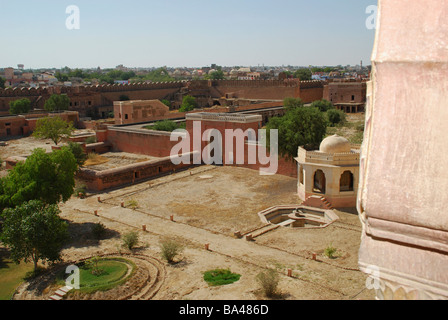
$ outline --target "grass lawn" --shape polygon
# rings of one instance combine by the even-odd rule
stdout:
[[[80,268],[80,291],[83,293],[92,293],[96,291],[105,291],[119,285],[125,281],[129,277],[127,277],[129,266],[135,271],[135,266],[132,262],[122,259],[115,258],[113,259],[103,259],[99,261],[97,267],[101,272],[98,274],[92,274],[92,268],[82,264],[78,265]],[[62,272],[57,278],[57,283],[64,286],[66,274]]]
[[[5,260],[0,261],[0,300],[10,300],[14,291],[22,282],[27,273],[33,270],[33,264],[31,263],[28,264],[22,263],[18,265],[7,259],[3,259]]]

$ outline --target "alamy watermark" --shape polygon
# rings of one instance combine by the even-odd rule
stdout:
[[[370,30],[376,29],[377,25],[377,18],[378,6],[376,5],[371,5],[367,7],[365,13],[369,15],[366,20],[365,23],[366,28]]]
[[[172,163],[176,165],[184,164],[188,165],[193,163],[198,165],[204,163],[208,165],[255,165],[266,166],[259,169],[260,175],[273,175],[277,173],[278,169],[278,130],[269,130],[269,150],[267,150],[267,130],[263,129],[258,129],[258,138],[254,129],[248,129],[244,131],[241,129],[226,129],[223,134],[218,129],[207,129],[202,134],[201,121],[193,121],[192,138],[188,130],[178,129],[172,132],[170,138],[172,142],[178,142],[171,150],[170,154]],[[198,153],[191,161],[191,153],[196,150]]]
[[[74,5],[71,5],[66,8],[66,14],[69,15],[66,19],[65,24],[67,29],[70,30],[79,30],[80,28],[80,10],[78,6]]]
[[[80,274],[79,267],[78,267],[75,265],[71,265],[67,267],[65,273],[70,275],[66,279],[65,283],[67,287],[71,287],[77,290],[81,289],[80,288]]]
[[[365,285],[367,289],[372,290],[380,290],[381,288],[380,275],[380,271],[378,267],[373,265],[366,266],[365,273],[369,274],[369,276],[366,280],[366,281]]]

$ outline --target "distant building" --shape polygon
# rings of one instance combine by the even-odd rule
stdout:
[[[152,120],[159,117],[161,118],[169,113],[169,107],[164,104],[158,100],[133,100],[129,101],[114,101],[114,110],[115,124],[130,124],[144,122]]]
[[[355,113],[359,112],[364,111],[364,107],[366,102],[366,93],[367,87],[366,82],[356,81],[351,82],[343,81],[337,82],[331,82],[324,86],[323,99],[327,100],[333,103],[336,108],[342,110],[347,113]]]

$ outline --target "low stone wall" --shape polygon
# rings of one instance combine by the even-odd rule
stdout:
[[[119,187],[136,183],[153,178],[178,171],[192,166],[194,165],[183,164],[177,165],[173,164],[170,157],[164,157],[166,158],[157,159],[125,166],[118,168],[101,171],[96,171],[86,168],[82,168],[78,171],[77,176],[86,186],[89,191],[95,192],[113,188]],[[198,153],[188,153],[191,158],[190,163],[193,163],[193,157]]]

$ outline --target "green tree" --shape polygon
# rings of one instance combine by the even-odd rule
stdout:
[[[311,105],[311,107],[314,107],[318,108],[321,112],[326,112],[331,109],[335,109],[334,108],[333,104],[329,101],[324,99],[316,101],[314,101]]]
[[[35,149],[32,154],[23,162],[18,163],[9,173],[6,177],[0,179],[0,210],[6,208],[12,208],[31,200],[39,200],[47,204],[56,204],[61,201],[65,202],[70,198],[73,193],[75,185],[75,174],[78,168],[75,158],[69,148],[65,147],[47,154],[44,149]]]
[[[194,110],[196,107],[197,109],[197,103],[196,98],[188,95],[183,98],[183,99],[181,107],[179,111],[182,112],[186,112]]]
[[[75,129],[72,123],[68,123],[60,117],[54,116],[56,117],[48,117],[39,119],[36,124],[36,128],[33,134],[33,136],[37,138],[50,139],[57,145],[61,141],[63,137],[68,137],[72,134]]]
[[[10,111],[9,109],[10,114],[25,114],[31,111],[31,102],[29,99],[25,98],[22,99],[17,100],[9,102],[10,107]]]
[[[346,117],[345,113],[341,110],[333,109],[331,109],[327,111],[327,115],[330,126],[334,126],[338,124],[343,123],[346,121]]]
[[[161,82],[174,81],[175,79],[170,76],[166,68],[159,68],[157,69],[152,71],[145,75],[142,80],[145,80],[155,82]]]
[[[317,148],[325,135],[327,126],[327,121],[324,113],[320,112],[317,108],[305,107],[297,107],[293,108],[290,108],[283,117],[275,117],[270,120],[266,126],[268,133],[273,129],[277,129],[278,131],[279,154],[288,158],[292,158],[297,156],[297,151],[299,146],[302,146],[308,149]],[[269,133],[268,135],[268,144],[269,142]]]
[[[289,97],[284,99],[283,105],[286,109],[287,110],[298,107],[303,107],[304,105],[303,101],[299,98],[295,98]]]
[[[44,109],[51,112],[67,110],[69,109],[70,100],[68,96],[66,94],[56,95],[58,94],[54,94],[50,96],[50,98],[45,102],[44,107]]]
[[[161,101],[161,102],[170,108],[171,108],[171,102],[168,100],[164,99],[162,100]]]
[[[0,78],[0,88],[5,88],[5,79],[1,77]]]
[[[312,71],[307,68],[302,68],[293,73],[295,78],[299,78],[302,81],[307,81],[312,79]]]
[[[209,80],[207,79],[214,80],[224,80],[225,78],[224,72],[222,70],[212,71],[209,75],[204,76],[204,79]]]
[[[73,142],[70,141],[67,146],[70,150],[74,156],[76,160],[78,166],[82,166],[85,162],[87,159],[87,155],[81,145],[77,143]]]
[[[41,260],[44,262],[53,263],[61,260],[61,250],[63,245],[68,238],[67,225],[59,216],[60,212],[57,205],[47,205],[40,201],[32,200],[14,208],[5,209],[2,215],[4,219],[2,232],[0,239],[10,250],[11,258],[15,263],[19,264],[23,259],[26,263],[32,261],[34,264],[34,270],[36,273],[38,261]]]
[[[55,77],[59,80],[57,81],[64,82],[65,82],[69,80],[69,79],[68,75],[64,74],[59,71],[57,73],[56,71]]]

